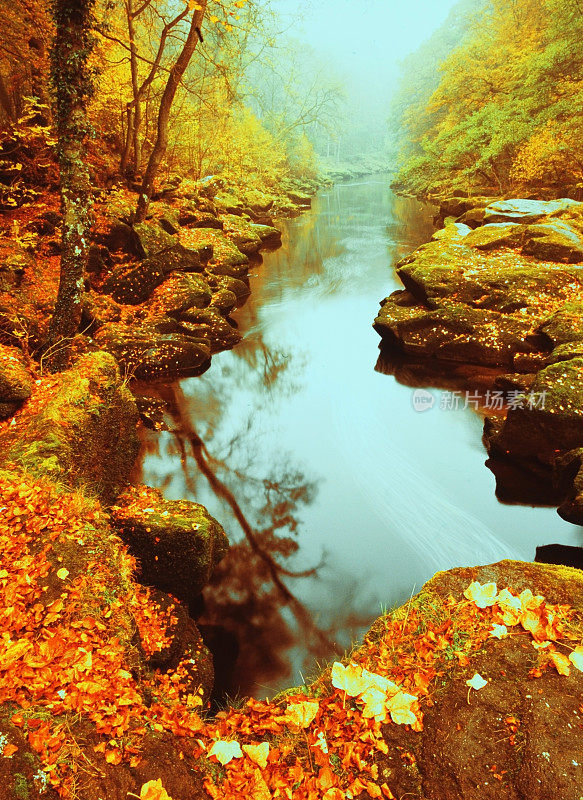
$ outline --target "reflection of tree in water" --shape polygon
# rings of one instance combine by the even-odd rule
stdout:
[[[257,478],[248,471],[229,467],[228,460],[246,444],[240,432],[224,449],[225,459],[217,459],[211,455],[194,426],[188,400],[177,385],[161,391],[173,418],[173,433],[179,451],[186,488],[196,497],[198,493],[197,478],[203,476],[217,498],[227,505],[244,534],[244,539],[233,544],[204,593],[204,606],[199,621],[216,649],[231,651],[224,653],[227,659],[236,655],[233,633],[238,643],[237,673],[229,675],[225,664],[218,663],[219,694],[251,693],[255,686],[289,678],[291,670],[285,654],[299,641],[309,659],[330,657],[335,654],[331,631],[320,630],[314,623],[309,612],[285,583],[284,578],[308,578],[316,575],[317,565],[302,571],[291,570],[280,562],[298,552],[298,543],[295,537],[300,523],[298,515],[302,506],[311,503],[316,493],[316,485],[300,472],[287,466],[279,470],[275,467],[267,477]],[[270,381],[284,370],[282,365],[265,351],[264,376]]]

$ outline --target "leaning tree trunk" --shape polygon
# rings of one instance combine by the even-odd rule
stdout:
[[[136,222],[141,222],[145,219],[148,207],[153,191],[154,181],[168,145],[168,127],[170,112],[178,86],[191,59],[200,37],[200,29],[206,8],[206,0],[200,0],[199,7],[193,13],[187,38],[177,59],[170,71],[160,104],[158,114],[156,139],[144,175],[136,212]]]
[[[56,32],[51,54],[51,79],[55,104],[63,220],[62,233],[62,250],[58,294],[46,341],[43,347],[43,359],[55,370],[66,368],[69,360],[72,339],[78,329],[81,316],[81,301],[84,289],[84,270],[88,256],[91,221],[91,185],[86,159],[85,139],[88,133],[86,105],[93,91],[93,71],[89,63],[94,44],[92,33],[94,0],[53,0],[52,11],[56,27]]]

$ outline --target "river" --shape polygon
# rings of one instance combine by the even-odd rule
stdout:
[[[413,408],[413,390],[376,368],[379,339],[371,326],[381,298],[400,286],[391,264],[431,237],[431,210],[411,199],[395,197],[384,176],[334,186],[319,193],[310,213],[284,223],[283,246],[251,270],[252,297],[233,315],[246,339],[235,350],[217,355],[206,375],[181,382],[184,407],[204,445],[207,461],[265,546],[273,551],[273,533],[289,534],[299,547],[284,560],[287,569],[302,570],[318,565],[317,577],[282,579],[309,612],[310,624],[282,606],[262,566],[242,544],[220,578],[222,586],[207,589],[207,622],[223,623],[239,637],[240,661],[228,692],[251,692],[261,697],[316,673],[315,658],[341,653],[385,607],[402,602],[437,570],[510,558],[532,560],[537,543],[580,544],[580,529],[561,521],[554,509],[504,505],[496,501],[494,477],[484,465],[485,453],[481,440],[482,418],[471,409],[440,410],[443,391],[434,390],[435,406],[423,414]],[[211,489],[191,458],[181,465],[180,451],[171,432],[147,435],[143,482],[161,488],[169,499],[186,497],[204,504],[222,524],[233,542],[243,538],[230,504]]]

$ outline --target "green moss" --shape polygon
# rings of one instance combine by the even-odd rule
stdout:
[[[14,784],[13,788],[14,794],[19,800],[28,800],[29,796],[30,796],[28,782],[25,776],[21,773],[16,773],[14,776]]]

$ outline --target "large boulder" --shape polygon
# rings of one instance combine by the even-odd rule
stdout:
[[[453,302],[442,304],[435,308],[427,308],[412,304],[406,293],[400,295],[396,293],[384,301],[374,324],[375,329],[384,339],[405,352],[414,356],[490,366],[512,366],[517,352],[536,352],[538,342],[529,318],[520,318]]]
[[[528,226],[526,230],[523,252],[533,256],[541,260],[574,263],[583,262],[583,237],[563,220],[555,219]]]
[[[149,306],[150,311],[155,314],[168,314],[175,315],[194,308],[199,309],[208,306],[211,300],[212,294],[208,284],[201,275],[193,274],[173,273],[153,292]]]
[[[120,303],[135,305],[145,302],[159,285],[164,281],[165,273],[162,268],[160,261],[154,258],[148,258],[141,261],[122,265],[113,271],[101,286],[101,291],[112,296],[115,301]]]
[[[519,458],[531,457],[552,463],[558,452],[583,447],[583,357],[551,364],[538,372],[530,390],[523,401],[517,402],[510,408],[502,429],[493,444],[497,449]]]
[[[212,243],[207,241],[193,242],[191,236],[188,241],[188,247],[181,243],[180,237],[176,234],[170,234],[162,226],[158,220],[142,222],[133,227],[139,238],[143,255],[157,263],[160,270],[165,274],[175,271],[195,272],[202,271],[209,260],[213,255]]]
[[[4,433],[1,464],[19,464],[34,473],[60,481],[69,486],[81,486],[106,502],[111,502],[127,483],[139,449],[136,431],[138,412],[131,393],[122,380],[114,359],[106,353],[100,352],[82,356],[73,367],[39,388],[34,408],[29,411],[25,408],[18,423]]]
[[[536,222],[550,214],[561,213],[573,208],[577,209],[581,208],[583,204],[568,198],[564,198],[556,200],[548,201],[526,199],[519,199],[501,200],[488,204],[485,210],[484,223],[518,223],[527,224]]]
[[[536,363],[542,366],[554,343],[551,329],[561,324],[554,318],[567,309],[575,307],[583,297],[582,277],[578,268],[541,263],[508,249],[483,252],[483,248],[498,247],[516,233],[519,239],[525,226],[512,225],[502,230],[495,225],[478,228],[465,236],[449,236],[426,244],[399,263],[397,273],[407,291],[397,291],[384,301],[374,327],[386,341],[411,355],[490,366],[508,366],[519,372],[531,372]],[[488,229],[494,230],[493,239]]]
[[[203,506],[185,500],[175,501],[165,500],[158,490],[141,486],[129,490],[119,498],[112,510],[112,521],[133,555],[137,558],[140,581],[175,596],[180,600],[192,604],[210,579],[214,569],[226,554],[228,547],[228,540],[221,526],[211,517]]]
[[[162,318],[157,322],[153,322],[142,325],[125,325],[118,323],[106,323],[96,333],[95,340],[99,347],[112,354],[127,374],[140,380],[151,381],[171,380],[176,378],[200,375],[210,367],[210,347],[204,336],[197,334],[197,330],[190,330],[177,326],[176,322],[168,318],[167,322]]]
[[[524,237],[525,227],[517,224],[499,223],[491,223],[477,228],[467,234],[464,239],[464,244],[483,250],[492,250],[504,247],[517,247],[521,245]]]

